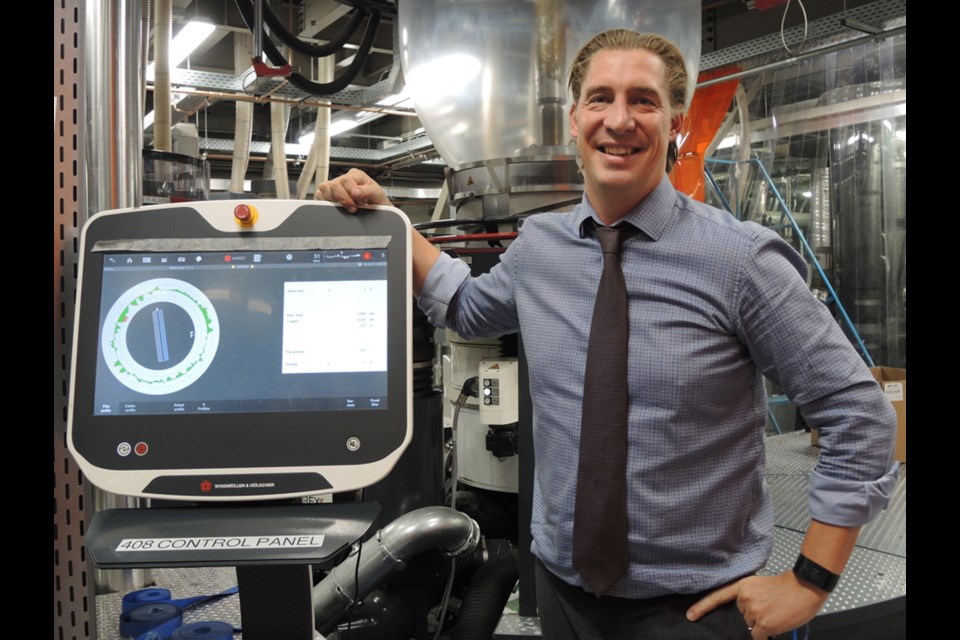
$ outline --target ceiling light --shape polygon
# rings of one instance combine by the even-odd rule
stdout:
[[[194,18],[185,25],[171,41],[169,49],[169,65],[171,69],[175,68],[186,59],[212,34],[216,27],[211,21],[201,18]],[[153,81],[155,74],[155,63],[150,63],[147,68],[147,81]]]

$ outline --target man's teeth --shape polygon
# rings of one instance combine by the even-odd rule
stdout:
[[[612,155],[617,155],[622,156],[631,154],[636,150],[632,148],[602,147],[603,152]]]

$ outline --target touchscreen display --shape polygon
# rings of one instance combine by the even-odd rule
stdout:
[[[301,411],[379,410],[387,408],[387,252],[386,248],[310,251],[104,253],[103,259],[98,360],[94,389],[93,415],[166,414]]]

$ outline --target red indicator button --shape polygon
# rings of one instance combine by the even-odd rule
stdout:
[[[227,262],[231,262],[232,259],[230,255],[225,255],[224,257],[224,261]]]
[[[234,216],[237,223],[244,226],[250,226],[256,223],[258,216],[257,210],[254,206],[243,204],[237,204],[234,209]]]
[[[369,251],[362,253],[362,256],[363,260],[368,261],[372,259],[372,255]]]
[[[138,442],[134,448],[135,453],[139,456],[144,456],[148,451],[148,445],[144,442]]]

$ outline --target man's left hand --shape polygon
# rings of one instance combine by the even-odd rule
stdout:
[[[735,600],[755,640],[765,640],[770,637],[800,627],[814,617],[828,597],[828,593],[800,581],[791,570],[776,576],[753,576],[744,578],[719,588],[693,605],[687,612],[687,619],[695,621],[722,604]]]

